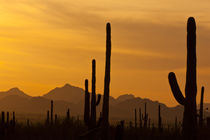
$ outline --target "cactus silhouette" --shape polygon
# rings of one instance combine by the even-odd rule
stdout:
[[[144,121],[144,128],[147,128],[148,115],[147,110],[147,103],[145,103],[145,111],[144,109],[145,113],[144,111],[144,116],[142,117]]]
[[[161,112],[161,108],[159,104],[158,109],[158,128],[160,132],[162,128],[162,123]]]
[[[90,119],[92,127],[95,127],[96,125],[96,107],[100,102],[101,96],[102,95],[98,94],[98,98],[96,102],[96,62],[94,58],[92,61],[92,89],[91,104],[91,115]]]
[[[96,101],[96,92],[95,94],[96,89],[94,88],[96,88],[95,84],[96,80],[96,75],[95,77],[96,71],[96,62],[94,58],[92,61],[92,86],[91,107],[91,114],[90,111],[90,95],[88,89],[88,81],[86,78],[85,83],[85,99],[84,120],[86,124],[89,128],[93,128],[96,127],[96,106],[98,106],[100,102],[101,98],[101,96],[99,93]]]
[[[142,117],[141,108],[139,108],[139,127],[142,128]]]
[[[9,125],[9,112],[7,112],[7,117],[6,121],[7,119],[6,124]]]
[[[103,105],[102,114],[103,121],[103,125],[109,125],[109,100],[110,92],[109,94],[110,88],[110,74],[111,52],[111,27],[110,23],[107,23],[106,28],[106,59],[105,70],[104,87]]]
[[[13,116],[12,121],[13,126],[15,126],[16,123],[15,112],[13,112]]]
[[[201,88],[201,93],[200,106],[199,120],[199,127],[202,128],[203,126],[203,105],[204,91],[204,87]]]
[[[70,109],[68,107],[66,115],[66,120],[69,121],[70,119]]]
[[[86,78],[85,83],[85,100],[84,115],[84,121],[87,126],[89,122],[89,116],[90,118],[89,114],[90,116],[90,94],[88,90],[88,81]]]
[[[123,140],[124,130],[124,121],[123,120],[119,122],[121,123],[117,125],[116,130],[115,140]]]
[[[52,125],[54,120],[53,119],[53,100],[51,100],[51,123]]]
[[[195,20],[192,16],[188,19],[187,28],[187,64],[186,77],[185,94],[185,98],[181,91],[178,85],[175,74],[176,73],[170,72],[168,77],[169,79],[170,86],[173,94],[178,103],[179,103],[184,106],[183,126],[183,133],[187,139],[196,139],[197,122],[196,115],[196,96],[197,92],[196,73],[196,25]]]
[[[109,104],[110,88],[110,77],[111,61],[111,27],[110,23],[107,23],[106,28],[106,56],[105,69],[104,86],[104,94],[103,98],[102,115],[102,119],[103,133],[102,138],[103,140],[107,140],[108,139],[108,135],[109,119]]]
[[[137,128],[137,113],[135,108],[134,112],[135,120],[135,128]]]

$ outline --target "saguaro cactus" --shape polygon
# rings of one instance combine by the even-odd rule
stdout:
[[[110,88],[110,77],[111,61],[111,27],[110,23],[107,23],[106,28],[106,59],[105,70],[104,87],[103,105],[102,108],[102,117],[103,133],[102,140],[106,140],[108,139],[108,135],[109,119],[109,104]]]
[[[12,121],[14,127],[16,123],[15,115],[15,112],[13,112],[13,116]]]
[[[158,109],[158,128],[160,132],[162,128],[162,122],[161,113],[161,109],[159,104]]]
[[[91,123],[94,127],[96,124],[96,62],[94,58],[92,61],[92,94],[91,98],[92,96],[91,101]]]
[[[84,121],[86,125],[88,125],[89,119],[90,115],[89,117],[90,113],[90,94],[88,90],[88,81],[86,78],[85,83],[85,100],[84,115]]]
[[[192,16],[188,19],[187,28],[187,64],[186,77],[185,94],[185,98],[183,95],[180,89],[176,79],[175,73],[171,72],[170,72],[168,77],[169,79],[170,86],[173,94],[178,103],[179,103],[184,106],[183,128],[183,133],[187,138],[188,139],[196,139],[197,120],[196,117],[196,96],[197,92],[196,73],[196,25],[195,20]]]
[[[135,128],[137,128],[137,113],[135,108],[134,112],[135,120]]]
[[[144,112],[145,110],[143,118],[144,122],[144,128],[147,128],[148,115],[147,110],[147,103],[145,103],[145,108]]]
[[[201,88],[201,93],[200,106],[199,120],[199,127],[201,127],[202,129],[203,125],[203,105],[204,91],[204,87]]]
[[[68,107],[66,115],[67,122],[68,121],[70,120],[70,109]]]
[[[51,100],[51,124],[53,124],[53,100]]]
[[[7,112],[7,122],[6,122],[8,126],[9,124],[9,112]]]
[[[142,127],[142,117],[141,108],[139,108],[139,125],[141,129]]]
[[[100,102],[101,98],[101,96],[102,95],[98,94],[98,97],[96,101],[96,88],[95,90],[96,86],[95,87],[96,79],[96,62],[94,58],[92,61],[92,88],[91,105],[91,114],[90,111],[90,95],[88,89],[88,81],[86,78],[85,83],[85,99],[84,120],[86,124],[90,128],[94,128],[96,125],[96,106],[98,106]]]
[[[103,121],[103,125],[109,125],[109,100],[110,92],[109,94],[110,88],[110,73],[111,57],[111,27],[110,23],[107,23],[106,28],[106,59],[105,70],[104,87],[103,105],[102,114]]]

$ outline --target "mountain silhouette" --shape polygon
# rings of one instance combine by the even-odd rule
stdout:
[[[10,90],[6,91],[4,91],[0,92],[0,99],[1,99],[7,96],[15,95],[26,98],[30,98],[31,96],[28,95],[19,89],[15,87],[16,88],[11,88]]]
[[[17,88],[13,88],[5,92],[0,92],[0,110],[5,111],[14,111],[18,113],[27,114],[39,114],[42,119],[46,119],[46,113],[50,108],[50,101],[54,99],[54,109],[57,114],[61,116],[65,115],[68,108],[70,108],[71,116],[78,116],[82,119],[83,118],[84,104],[84,90],[81,88],[73,86],[69,84],[67,84],[61,87],[58,87],[43,95],[44,96],[34,97],[29,96]],[[143,99],[139,97],[135,97],[134,95],[130,94],[124,94],[116,98],[110,97],[110,121],[128,120],[126,121],[134,120],[134,109],[136,108],[138,112],[140,107],[143,114],[144,112],[144,108],[145,102],[147,105],[147,113],[149,114],[149,118],[155,123],[157,122],[158,114],[158,106],[160,103],[161,109],[161,115],[163,120],[163,124],[169,122],[173,123],[176,117],[178,118],[178,122],[182,120],[183,112],[183,107],[179,105],[174,107],[168,107],[164,104],[157,101],[153,101],[149,99]],[[101,102],[97,108],[97,116],[98,118],[102,108],[102,104]],[[210,106],[210,104],[204,104],[204,109]],[[205,116],[209,116],[208,110],[205,110]]]
[[[74,103],[76,103],[82,100],[83,100],[84,96],[82,95],[84,95],[84,91],[83,89],[78,87],[72,86],[70,84],[66,84],[62,87],[57,87],[46,94],[42,96],[45,98],[53,100],[58,100]]]

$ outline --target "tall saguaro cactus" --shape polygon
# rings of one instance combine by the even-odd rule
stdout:
[[[200,106],[199,120],[199,127],[202,128],[203,126],[203,105],[204,91],[204,87],[201,88],[201,93]]]
[[[109,100],[110,92],[109,94],[110,90],[110,76],[111,54],[111,27],[110,23],[107,23],[106,28],[106,59],[105,70],[104,87],[103,105],[102,111],[103,125],[109,125]]]
[[[183,128],[183,133],[187,138],[188,139],[196,139],[197,122],[196,115],[196,98],[197,92],[196,73],[196,25],[195,20],[192,16],[188,19],[187,28],[187,64],[186,77],[185,94],[185,98],[181,91],[177,82],[175,74],[176,73],[170,72],[168,77],[172,92],[177,102],[184,106]]]

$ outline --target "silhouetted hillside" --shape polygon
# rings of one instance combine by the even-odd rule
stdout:
[[[46,94],[42,96],[48,99],[56,100],[60,100],[69,102],[76,103],[84,99],[83,98],[84,91],[83,89],[78,87],[72,86],[70,84],[66,84],[62,87],[57,87]]]
[[[53,99],[54,101],[54,108],[55,112],[59,115],[65,115],[68,108],[70,108],[71,115],[75,116],[79,115],[83,119],[84,103],[84,89],[76,87],[67,84],[62,87],[58,88],[58,87],[52,90],[48,93],[40,97],[31,97],[26,94],[18,89],[19,88],[14,88],[6,92],[0,92],[0,110],[7,111],[13,111],[21,113],[27,113],[44,114],[43,117],[45,117],[47,112],[50,108],[50,100]],[[158,115],[158,105],[161,104],[161,115],[164,123],[170,122],[174,122],[176,116],[181,121],[183,114],[183,107],[181,106],[172,107],[168,107],[164,104],[157,101],[153,101],[149,99],[143,99],[139,97],[135,97],[134,95],[130,94],[125,94],[118,97],[119,98],[114,98],[110,96],[110,116],[111,120],[134,120],[134,109],[136,108],[138,112],[140,107],[143,114],[144,112],[144,106],[147,102],[147,111],[150,119],[156,123]],[[97,115],[98,117],[101,111],[102,105],[101,102],[97,108]],[[204,107],[209,107],[210,104],[205,104]],[[205,112],[205,117],[209,114]],[[103,100],[103,95],[102,98]]]
[[[11,88],[10,90],[6,91],[4,91],[0,92],[0,99],[1,99],[7,96],[14,95],[15,95],[27,98],[32,97],[28,95],[19,89],[17,88]]]

